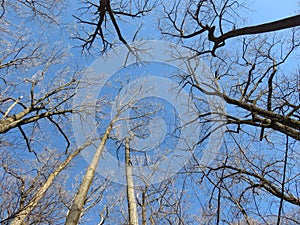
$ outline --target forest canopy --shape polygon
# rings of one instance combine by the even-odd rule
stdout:
[[[296,5],[290,11],[283,9],[284,17],[275,15],[280,6],[270,5],[263,11],[267,15],[274,15],[273,19],[253,23],[258,15],[260,1],[206,0],[165,1],[161,0],[101,0],[97,1],[33,0],[1,0],[0,5],[0,179],[0,224],[128,224],[132,225],[161,224],[300,224],[300,218],[300,145],[300,72],[299,68],[300,25],[299,4],[284,2],[281,6]]]

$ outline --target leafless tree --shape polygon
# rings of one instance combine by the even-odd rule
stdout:
[[[70,56],[67,47],[52,40],[47,39],[45,33],[41,35],[40,31],[33,32],[36,27],[41,30],[49,29],[59,31],[59,15],[62,11],[63,1],[52,1],[48,2],[40,1],[2,1],[1,23],[0,28],[2,37],[0,41],[1,48],[0,57],[1,84],[0,91],[1,117],[0,121],[1,145],[0,155],[1,163],[1,178],[3,182],[1,186],[1,224],[58,223],[66,210],[60,195],[68,191],[56,184],[59,179],[63,185],[66,175],[58,176],[61,172],[82,149],[73,146],[73,136],[70,131],[69,116],[77,111],[72,108],[72,102],[78,82],[79,67],[69,67],[65,64]]]
[[[134,183],[132,169],[132,165],[130,155],[130,139],[127,137],[125,140],[125,159],[126,179],[126,188],[128,205],[129,223],[131,225],[138,225],[138,217],[136,199],[134,187]]]
[[[235,1],[189,1],[188,6],[178,1],[170,7],[163,8],[167,19],[160,19],[162,35],[173,38],[186,46],[194,52],[196,58],[200,56],[199,61],[204,59],[208,63],[208,67],[215,79],[210,82],[203,82],[200,74],[196,74],[194,68],[190,65],[190,76],[182,75],[184,86],[190,86],[191,94],[196,99],[203,94],[223,99],[227,104],[227,112],[223,114],[227,133],[224,137],[224,144],[226,148],[221,156],[216,159],[214,166],[202,169],[195,154],[194,163],[196,169],[192,172],[202,174],[199,193],[206,194],[202,192],[204,187],[211,191],[207,194],[208,207],[202,212],[203,218],[207,216],[209,223],[218,224],[224,222],[233,223],[235,219],[241,216],[246,224],[252,224],[253,218],[258,219],[261,223],[268,224],[298,223],[295,216],[295,211],[299,210],[299,197],[297,190],[299,183],[299,172],[294,166],[298,153],[297,149],[300,131],[299,116],[299,73],[296,66],[293,62],[299,49],[299,15],[294,16],[275,21],[254,26],[240,26],[239,22],[241,15],[237,9],[244,5]],[[211,110],[210,112],[199,110],[199,117],[204,121],[211,121],[218,112]],[[223,204],[231,205],[231,210]],[[203,198],[201,203],[206,202]]]
[[[143,224],[192,224],[196,221],[201,224],[300,224],[299,211],[300,201],[299,192],[299,166],[300,114],[299,35],[300,15],[293,15],[256,25],[248,24],[245,20],[248,12],[247,3],[232,0],[142,1],[116,1],[106,0],[81,2],[79,11],[74,11],[75,25],[70,23],[62,9],[75,10],[60,0],[42,1],[2,0],[0,4],[0,48],[0,114],[0,197],[5,200],[0,204],[1,224],[50,224],[63,223],[67,217],[66,224],[77,224],[88,220],[88,213],[98,208],[97,220],[101,224],[124,221],[137,225],[137,216]],[[81,186],[68,183],[68,167],[73,167],[72,161],[87,145],[76,147],[69,119],[74,113],[83,118],[89,111],[74,107],[73,101],[80,84],[78,77],[81,66],[66,66],[71,60],[65,41],[56,41],[53,33],[70,38],[70,32],[65,32],[67,27],[72,29],[72,34],[84,50],[94,49],[102,54],[118,43],[124,44],[132,55],[136,56],[137,51],[132,49],[130,42],[139,39],[148,39],[147,32],[140,36],[143,24],[141,17],[147,21],[149,15],[158,39],[169,40],[192,51],[194,57],[181,59],[189,73],[176,74],[182,89],[188,90],[198,113],[197,121],[203,133],[193,150],[193,156],[184,168],[174,176],[156,184],[150,183],[142,176],[131,175],[134,180],[130,187],[135,193],[127,198],[124,194],[117,198],[112,193],[116,190],[124,193],[124,186],[112,184],[105,178],[98,178],[96,172],[106,141],[114,139],[117,128],[113,126],[119,120],[129,120],[133,118],[113,118],[106,128],[102,127],[102,139],[94,158],[81,182]],[[226,129],[220,153],[212,163],[206,166],[201,165],[201,151],[207,140],[219,129]],[[213,78],[206,82],[194,71],[204,61]],[[226,110],[221,112],[209,106],[208,100],[204,97],[222,99],[226,104]],[[142,134],[143,124],[136,124],[134,132]],[[126,207],[126,203],[136,200],[137,206]],[[137,212],[134,221],[131,211],[126,209],[136,208]],[[144,123],[148,115],[142,114],[138,118]],[[136,153],[132,149],[130,157],[132,162]],[[131,104],[125,109],[134,109]],[[216,122],[222,124],[214,128]],[[86,144],[94,144],[90,139]],[[217,116],[223,121],[216,121]]]
[[[124,39],[124,33],[121,28],[119,24],[125,18],[131,18],[133,19],[142,17],[146,15],[157,5],[157,1],[138,1],[140,0],[134,2],[130,1],[121,1],[117,2],[109,0],[100,0],[99,3],[95,3],[92,1],[84,1],[81,8],[82,12],[79,16],[74,16],[82,26],[82,31],[77,32],[76,38],[83,42],[82,47],[84,49],[90,49],[94,45],[98,38],[100,38],[102,45],[102,52],[105,52],[110,47],[111,47],[114,41],[114,34],[116,35],[120,42],[127,46],[130,51],[132,50],[128,44],[128,40]],[[134,28],[133,33],[132,40],[134,40],[137,33],[140,28]],[[92,32],[85,31],[90,27],[92,28]]]

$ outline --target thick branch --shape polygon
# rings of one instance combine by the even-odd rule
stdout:
[[[300,15],[295,15],[297,16],[294,16],[268,23],[261,24],[256,26],[251,26],[232,30],[218,37],[214,36],[215,27],[208,27],[208,25],[205,29],[209,31],[208,38],[209,40],[215,43],[214,45],[213,52],[219,47],[224,45],[224,41],[228,39],[236,37],[245,35],[258,34],[275,31],[300,26]]]
[[[293,27],[300,26],[300,15],[295,15],[297,16],[294,16],[268,23],[260,24],[262,25],[252,26],[246,27],[230,31],[219,37],[212,41],[220,43],[221,42],[227,39],[239,36],[254,34],[257,34],[269,32],[276,31]]]

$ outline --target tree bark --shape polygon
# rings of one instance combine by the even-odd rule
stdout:
[[[300,26],[300,15],[295,15],[297,16],[294,16],[275,21],[273,22],[261,24],[256,26],[252,26],[236,29],[228,32],[224,34],[219,37],[214,37],[212,33],[209,40],[219,43],[226,40],[227,39],[239,36],[255,34],[258,34],[286,29],[294,27]]]
[[[127,186],[126,184],[127,192],[128,211],[129,215],[129,224],[132,225],[138,225],[138,219],[137,206],[135,198],[134,187],[134,183],[132,173],[132,166],[130,158],[130,149],[129,138],[126,138],[125,143],[125,158],[126,176],[126,180]]]
[[[28,216],[37,205],[41,199],[42,199],[46,192],[52,184],[54,180],[61,171],[66,168],[67,165],[84,149],[90,144],[88,143],[79,148],[66,159],[63,163],[59,165],[57,169],[49,175],[45,183],[41,186],[37,192],[27,205],[22,209],[14,216],[16,218],[9,224],[12,225],[22,225],[27,216]]]
[[[142,225],[146,225],[148,223],[146,223],[147,221],[146,208],[147,210],[146,205],[147,207],[146,198],[146,191],[143,191],[142,196]]]
[[[84,205],[85,200],[90,186],[94,177],[98,164],[107,140],[108,139],[113,126],[114,121],[112,121],[107,128],[101,141],[87,170],[83,180],[77,193],[74,200],[66,220],[65,224],[68,225],[77,225],[79,221]]]

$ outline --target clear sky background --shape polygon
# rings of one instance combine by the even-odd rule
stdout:
[[[298,0],[255,0],[251,6],[250,4],[251,10],[253,10],[252,16],[250,13],[248,18],[250,23],[254,25],[260,23],[270,22],[272,21],[281,19],[286,17],[295,15],[300,12],[300,1]]]

